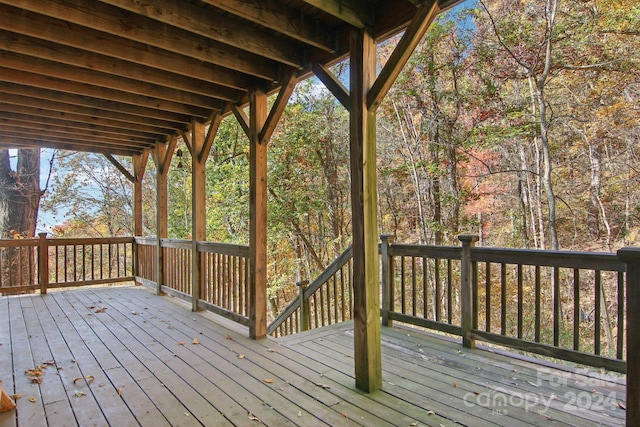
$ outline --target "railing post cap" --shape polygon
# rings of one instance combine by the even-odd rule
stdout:
[[[627,263],[632,262],[636,262],[640,263],[640,247],[626,247],[618,250],[617,255],[620,260]]]
[[[392,242],[394,240],[395,236],[396,235],[390,234],[381,234],[380,237],[382,241]]]
[[[479,236],[474,234],[460,234],[462,235],[458,235],[458,239],[462,242],[466,243],[469,242],[476,242],[479,240]]]
[[[303,287],[308,285],[309,284],[309,280],[303,280],[296,282],[296,285],[300,287]]]
[[[48,233],[49,232],[42,232],[38,233],[38,236],[42,238],[45,237],[47,237]]]

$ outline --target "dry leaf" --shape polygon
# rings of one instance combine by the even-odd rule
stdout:
[[[199,340],[196,338],[194,338],[192,342],[192,344],[196,345],[200,344]]]
[[[184,341],[180,341],[179,343],[178,341],[178,345],[184,346],[185,344],[185,342]]]
[[[36,402],[36,398],[32,396],[30,396],[29,399],[30,402],[34,403]]]
[[[457,384],[455,382],[451,385],[455,388],[457,388]]]
[[[315,383],[315,385],[322,388],[327,390],[331,388],[330,386],[325,384],[319,383]]]
[[[56,364],[55,360],[51,359],[53,360],[44,361],[43,364],[43,365],[50,366],[55,366]]]
[[[31,383],[40,384],[42,383],[42,378],[40,377],[31,377],[33,378],[29,378],[29,379]]]
[[[74,384],[79,381],[84,380],[88,383],[93,381],[95,379],[94,376],[90,375],[86,375],[88,376],[74,378],[73,382]]]
[[[84,392],[80,391],[79,391],[75,393],[75,396],[78,397],[86,396],[86,394]]]
[[[260,422],[262,421],[258,418],[254,416],[253,415],[250,411],[248,414],[248,418],[249,420],[254,421]]]
[[[274,353],[276,352],[274,349],[270,348],[269,347],[268,351]]]
[[[226,337],[227,340],[232,340],[234,339],[230,336],[232,335],[227,334]]]
[[[9,397],[14,398],[12,399],[17,400],[23,397],[23,394],[14,394]]]
[[[120,397],[122,394],[122,387],[121,387],[117,389],[117,392]]]
[[[101,307],[103,308],[96,309],[95,312],[96,313],[101,313],[105,312],[107,308],[105,307]]]
[[[418,422],[413,422],[408,425],[412,426],[417,426],[418,424]]]
[[[618,402],[618,405],[621,409],[626,410],[626,407],[623,402]]]
[[[238,354],[237,357],[239,359],[243,359],[245,358],[244,354]]]
[[[43,375],[43,371],[39,368],[33,368],[35,369],[31,369],[25,370],[25,375],[30,376],[41,376]]]
[[[341,415],[346,418],[347,418],[347,414],[346,413],[342,413]]]
[[[431,410],[429,410],[428,412],[427,410],[427,415],[435,415],[435,412]]]
[[[263,379],[263,383],[264,382],[269,384],[274,383],[275,380],[273,378],[269,378],[267,379]]]

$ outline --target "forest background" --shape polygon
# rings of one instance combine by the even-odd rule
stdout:
[[[394,235],[397,242],[423,244],[456,244],[459,233],[478,233],[483,246],[609,251],[640,243],[640,200],[638,151],[640,140],[640,6],[636,0],[487,0],[468,2],[438,17],[378,111],[378,166],[379,232]],[[351,243],[348,113],[316,79],[300,82],[268,147],[268,241],[270,294],[293,292],[295,281],[313,278]],[[51,158],[52,172],[40,199],[40,211],[53,218],[47,228],[54,237],[118,236],[132,234],[132,185],[105,157],[84,153],[55,152]],[[248,141],[233,117],[224,119],[207,162],[207,241],[248,244],[249,186]],[[185,147],[180,145],[169,171],[169,237],[191,239],[191,162]],[[150,160],[144,177],[144,235],[155,236],[155,170]],[[382,65],[399,39],[395,37],[378,47],[378,60]],[[348,82],[349,63],[334,65],[333,71]],[[0,153],[0,167],[10,169],[8,152]],[[130,165],[130,158],[118,158],[122,164]]]

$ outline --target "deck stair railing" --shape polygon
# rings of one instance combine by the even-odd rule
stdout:
[[[383,325],[390,326],[396,321],[461,337],[464,347],[473,347],[476,341],[483,341],[523,351],[624,373],[627,369],[625,355],[628,344],[627,317],[625,305],[629,284],[625,277],[629,262],[614,253],[598,253],[474,247],[477,236],[460,236],[462,246],[434,246],[395,244],[390,236],[382,236],[380,248],[381,260],[381,317]],[[269,326],[267,331],[274,336],[282,336],[325,325],[351,319],[352,285],[342,286],[352,276],[343,272],[350,269],[351,250],[347,250],[311,284],[300,283],[300,296],[292,301]]]
[[[310,284],[306,280],[298,283],[300,292],[299,297],[290,302],[286,308],[279,314],[267,328],[267,333],[277,337],[295,333],[352,319],[352,295],[351,270],[352,248],[350,247],[339,256]]]

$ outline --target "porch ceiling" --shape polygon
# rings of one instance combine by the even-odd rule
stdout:
[[[404,29],[416,13],[420,0],[78,0],[0,0],[0,148],[35,146],[126,155],[138,154],[173,135],[188,130],[193,119],[206,122],[218,111],[228,112],[230,104],[246,105],[249,89],[257,87],[273,93],[290,72],[302,77],[309,74],[312,63],[327,65],[347,56],[349,30],[369,26],[376,38],[381,40]],[[462,0],[439,0],[439,6],[442,11]]]

